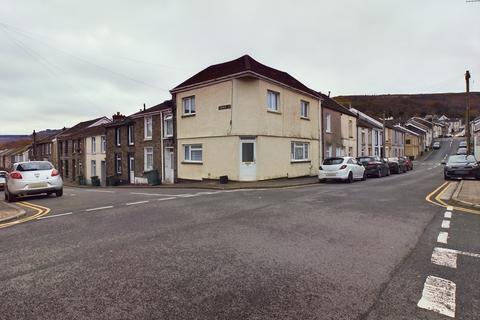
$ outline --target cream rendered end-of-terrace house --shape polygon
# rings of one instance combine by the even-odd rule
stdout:
[[[304,85],[287,73],[268,67],[245,55],[235,60],[211,66],[203,70],[171,90],[176,104],[177,162],[177,179],[193,180],[216,179],[225,176],[234,181],[251,181],[290,177],[313,176],[318,174],[320,137],[320,97],[318,93]]]

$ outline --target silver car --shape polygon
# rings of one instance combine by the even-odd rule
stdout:
[[[57,197],[63,196],[63,181],[59,173],[49,161],[32,161],[30,162],[25,162],[15,163],[13,166],[13,170],[8,174],[6,179],[5,198],[6,201],[11,202],[15,201],[18,196],[21,196],[45,193],[49,195],[55,193]]]
[[[4,188],[6,181],[6,175],[9,174],[5,171],[0,171],[0,189],[4,189]]]

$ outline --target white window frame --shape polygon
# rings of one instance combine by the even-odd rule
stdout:
[[[309,149],[310,143],[306,142],[292,141],[291,144],[291,160],[292,162],[301,161],[309,161],[310,154]],[[301,158],[297,156],[297,150],[301,150],[302,155]]]
[[[106,136],[101,136],[101,153],[106,153]]]
[[[183,114],[186,115],[195,115],[196,113],[195,96],[190,96],[182,98],[182,102]]]
[[[118,127],[116,128],[115,129],[115,142],[116,146],[121,146],[121,129],[122,128]]]
[[[96,176],[97,176],[96,171],[96,160],[91,160],[91,177]]]
[[[272,90],[267,90],[267,109],[268,111],[279,112],[280,110],[280,93]]]
[[[153,170],[154,166],[154,152],[153,147],[145,147],[144,150],[144,172]],[[148,165],[148,157],[151,156],[151,166]]]
[[[331,133],[331,114],[327,112],[325,116],[326,123],[325,128],[325,132],[327,133]]]
[[[301,118],[305,119],[309,119],[309,112],[310,106],[308,101],[302,100],[300,102],[300,114]]]
[[[130,146],[134,145],[134,125],[128,125],[128,145]]]
[[[201,144],[186,144],[184,145],[183,146],[184,156],[184,160],[185,162],[196,163],[203,163],[203,145]],[[195,151],[200,151],[201,153],[201,159],[199,160],[192,160],[192,152]]]
[[[164,137],[167,138],[173,137],[173,116],[172,114],[168,114],[164,116],[163,124],[164,132]],[[171,131],[169,134],[169,125],[170,124]]]
[[[121,174],[122,172],[121,158],[121,154],[120,153],[116,153],[115,156],[115,168],[116,174]]]
[[[333,151],[333,146],[331,144],[327,144],[326,153],[326,158],[328,158],[332,157],[333,153],[332,155]]]
[[[148,116],[144,117],[144,139],[147,140],[151,140],[153,135],[153,117],[151,116]],[[148,134],[148,126],[150,126],[150,134]]]
[[[95,137],[91,137],[91,152],[92,154],[96,154],[96,139]]]

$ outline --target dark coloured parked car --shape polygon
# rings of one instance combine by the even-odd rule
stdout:
[[[407,171],[413,170],[413,162],[409,157],[405,156],[402,156],[398,158],[405,160],[405,164]]]
[[[480,164],[477,160],[474,155],[451,155],[446,162],[444,169],[444,176],[445,180],[449,180],[452,178],[458,178],[469,177],[473,178],[480,179]]]
[[[388,159],[387,157],[390,170],[391,173],[395,173],[397,174],[404,173],[407,171],[406,167],[405,162],[404,160],[397,157],[391,157],[389,158]]]
[[[390,175],[390,170],[387,162],[383,159],[377,156],[363,156],[357,158],[357,161],[363,165],[365,167],[367,176],[372,176],[380,178],[381,177]]]

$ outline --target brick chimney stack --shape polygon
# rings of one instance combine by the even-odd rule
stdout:
[[[118,112],[112,116],[113,122],[118,122],[124,120],[126,118],[125,115],[120,114],[120,112]]]

